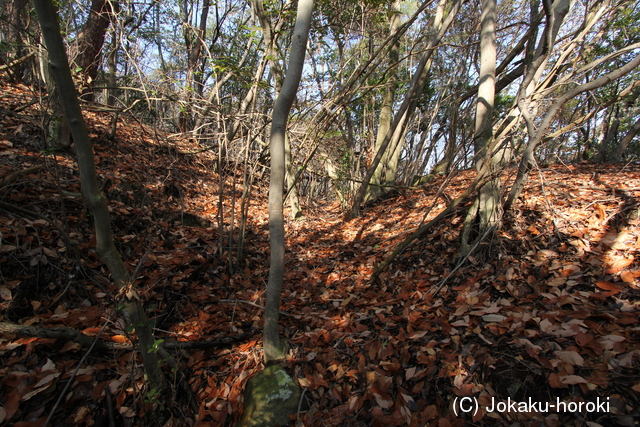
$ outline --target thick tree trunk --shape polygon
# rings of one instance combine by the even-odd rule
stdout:
[[[271,171],[269,193],[269,222],[271,254],[269,280],[267,285],[263,343],[265,361],[278,360],[286,355],[286,342],[280,339],[278,331],[278,325],[281,293],[284,276],[284,263],[285,251],[283,205],[283,190],[285,175],[285,136],[289,113],[297,92],[302,73],[313,7],[313,0],[299,0],[295,27],[293,33],[291,50],[287,74],[280,93],[275,102],[273,112],[270,139]]]
[[[640,131],[640,118],[634,124],[627,132],[624,138],[619,142],[614,151],[612,158],[612,162],[621,162],[625,151],[633,139]]]
[[[100,56],[104,43],[106,33],[111,21],[110,16],[119,10],[118,2],[110,0],[93,0],[87,21],[78,37],[77,54],[74,62],[81,70],[81,92],[84,98],[92,100],[94,96],[93,91],[93,85],[98,73],[100,65]]]
[[[23,58],[26,54],[25,43],[24,39],[26,34],[24,21],[27,14],[26,6],[29,0],[14,0],[5,2],[4,7],[7,21],[4,26],[7,45],[3,53],[2,63],[7,65],[14,64],[7,68],[11,82],[22,82],[26,68],[26,61],[14,61],[19,58]]]
[[[108,207],[97,181],[93,153],[87,128],[82,115],[71,74],[57,19],[57,13],[51,0],[33,0],[36,10],[49,56],[50,68],[61,96],[62,109],[69,125],[75,143],[83,196],[93,213],[96,232],[96,245],[99,254],[107,266],[114,281],[125,295],[135,293],[130,282],[130,275],[114,244],[111,228]],[[138,337],[145,370],[151,386],[159,391],[164,387],[166,383],[158,362],[157,353],[151,351],[155,342],[150,324],[138,299],[126,297],[125,310],[131,324],[135,329]]]

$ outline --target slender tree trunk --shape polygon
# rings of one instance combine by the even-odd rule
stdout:
[[[610,124],[607,124],[607,129],[600,144],[599,151],[594,160],[597,163],[602,163],[608,161],[608,155],[613,141],[617,138],[620,121],[616,116]]]
[[[61,95],[62,108],[69,124],[75,143],[83,195],[93,213],[96,232],[96,245],[99,254],[106,264],[113,280],[125,295],[136,293],[132,287],[130,275],[115,246],[111,230],[109,210],[105,199],[100,190],[97,180],[93,154],[88,131],[81,112],[70,70],[57,19],[57,13],[51,0],[33,0],[36,10],[49,56],[50,68]],[[138,299],[126,297],[125,309],[131,325],[135,328],[138,337],[145,370],[151,386],[158,391],[164,388],[166,383],[158,362],[157,352],[151,351],[155,342],[150,324]]]
[[[296,176],[293,164],[293,160],[291,150],[290,138],[285,134],[285,151],[286,173],[286,185],[288,192],[288,198],[290,209],[290,214],[292,219],[300,219],[303,215],[299,200],[298,188],[296,184]]]
[[[280,62],[281,57],[284,61],[284,57],[278,48],[277,38],[284,20],[281,20],[279,25],[273,28],[264,10],[264,5],[262,0],[253,0],[252,5],[255,13],[262,27],[267,56],[275,84],[276,92],[277,97],[282,89],[283,82],[285,77]],[[288,137],[285,137],[285,160],[286,178],[287,186],[295,185],[295,172],[293,169],[293,157],[291,153],[291,145]],[[294,187],[289,192],[288,200],[291,211],[291,218],[296,219],[302,217],[302,210],[300,206],[300,200],[298,196],[298,189]]]
[[[196,36],[193,55],[190,59],[190,73],[192,73],[192,79],[193,89],[200,99],[202,98],[204,87],[204,70],[206,63],[206,58],[203,54],[205,47],[205,43],[207,24],[208,13],[210,8],[210,0],[204,0],[201,14],[199,27]]]
[[[378,127],[374,152],[380,150],[382,144],[391,126],[393,106],[398,80],[397,72],[398,66],[400,44],[399,39],[395,39],[390,47],[388,55],[387,73],[388,77],[384,89],[383,101],[380,111],[378,123]],[[381,185],[385,180],[389,165],[389,159],[393,157],[393,150],[387,150],[372,175],[370,184],[367,188],[364,200],[365,202],[379,196],[384,191]],[[389,34],[394,34],[399,27],[400,19],[400,0],[394,0],[390,6],[389,15]]]
[[[555,101],[547,111],[542,120],[534,136],[530,138],[527,144],[523,158],[520,164],[517,176],[511,188],[509,196],[505,204],[505,210],[510,209],[519,196],[526,183],[531,166],[532,168],[533,155],[537,146],[541,143],[556,115],[562,106],[567,102],[582,93],[599,88],[627,74],[640,65],[640,55],[637,56],[622,66],[599,78],[580,85],[570,90]]]
[[[449,136],[446,142],[444,157],[433,167],[431,173],[434,174],[445,174],[449,172],[454,161],[456,153],[457,129],[458,115],[459,117],[458,107],[457,103],[452,103],[449,112],[450,121],[451,121],[449,128]]]
[[[178,126],[181,132],[191,131],[194,127],[194,121],[192,105],[194,97],[194,93],[201,96],[203,90],[201,79],[196,75],[201,68],[202,54],[204,48],[204,38],[206,34],[206,30],[210,0],[204,0],[200,17],[200,22],[197,28],[191,25],[193,4],[189,4],[188,0],[182,1],[182,15],[183,35],[185,43],[187,58],[187,65],[184,92],[183,104],[179,113]]]
[[[480,178],[494,173],[496,164],[494,157],[490,152],[493,135],[493,115],[495,96],[496,56],[496,0],[483,0],[481,20],[480,53],[480,82],[478,88],[478,99],[476,113],[474,142],[475,154],[475,166]],[[459,257],[464,257],[474,248],[478,240],[484,239],[486,233],[499,226],[501,202],[499,178],[494,178],[482,186],[475,202],[467,215],[463,232]]]
[[[117,71],[118,53],[120,46],[119,38],[115,31],[112,33],[112,39],[107,60],[107,83],[106,98],[108,106],[115,107],[117,98]],[[109,135],[109,139],[112,140],[116,137],[117,125],[119,115],[117,111],[112,114],[113,116],[111,122],[111,130]]]
[[[112,40],[107,59],[107,83],[106,100],[108,105],[113,107],[116,103],[117,83],[117,71],[118,53],[120,45],[117,34],[114,32],[112,36]]]
[[[285,243],[284,235],[283,200],[283,190],[286,166],[285,157],[285,139],[289,113],[295,98],[302,73],[313,7],[313,0],[299,0],[295,27],[293,32],[291,50],[288,69],[281,91],[276,100],[274,105],[270,138],[271,168],[269,195],[269,221],[271,257],[269,278],[266,295],[264,330],[263,344],[265,361],[278,360],[286,355],[286,342],[279,337],[278,326],[281,293],[284,276]]]
[[[374,173],[385,152],[395,135],[402,135],[412,115],[416,105],[414,101],[420,95],[426,79],[428,70],[428,65],[433,54],[434,50],[448,29],[462,4],[465,0],[455,0],[449,12],[445,18],[441,20],[441,24],[437,26],[439,30],[430,40],[427,48],[416,68],[415,73],[410,83],[402,104],[393,121],[391,126],[368,168],[367,172],[353,201],[350,217],[358,217],[360,214],[360,205],[364,199],[367,188]],[[443,10],[447,0],[441,0],[439,6],[439,11]],[[435,21],[439,22],[438,15]]]

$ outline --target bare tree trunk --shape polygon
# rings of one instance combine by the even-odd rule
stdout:
[[[16,58],[21,58],[26,55],[24,37],[26,33],[25,28],[24,19],[27,14],[26,7],[28,0],[12,0],[4,3],[4,5],[0,4],[6,11],[6,17],[8,22],[4,25],[6,38],[9,44],[8,48],[3,54],[1,60],[2,64],[16,64],[7,68],[11,82],[22,82],[26,65],[24,61],[15,62]]]
[[[118,52],[120,48],[120,43],[119,38],[115,31],[112,33],[112,39],[107,60],[107,84],[106,97],[107,105],[113,107],[116,105],[117,95],[117,72]],[[114,111],[111,123],[111,130],[109,136],[110,141],[116,138],[117,125],[119,115],[117,111]]]
[[[189,59],[189,73],[191,73],[191,79],[194,91],[201,99],[204,89],[204,67],[206,63],[206,58],[203,54],[203,50],[205,49],[205,42],[208,14],[210,6],[210,0],[204,0],[203,3],[199,27],[196,33],[196,38],[194,48]]]
[[[613,141],[617,139],[619,126],[620,126],[620,121],[617,117],[612,120],[610,124],[606,122],[606,131],[600,144],[599,150],[593,162],[602,163],[608,161],[608,155]],[[617,108],[615,107],[612,109],[617,110]],[[616,110],[616,116],[618,113]]]
[[[398,81],[397,70],[397,65],[399,58],[399,39],[395,39],[390,47],[388,55],[388,75],[384,90],[383,100],[379,115],[377,136],[374,152],[379,150],[391,126],[393,105]],[[380,184],[386,180],[386,172],[388,167],[389,159],[394,157],[388,148],[386,152],[371,178],[371,183],[367,188],[364,200],[365,202],[379,196],[384,191]],[[393,34],[397,31],[400,21],[400,0],[394,0],[390,6],[389,15],[390,15],[389,34]]]
[[[627,148],[633,139],[640,131],[640,118],[634,124],[627,132],[625,136],[616,147],[613,154],[612,159],[613,162],[618,162],[622,161],[623,156],[624,152]]]
[[[87,128],[82,115],[71,74],[57,19],[57,13],[51,0],[33,0],[36,10],[49,56],[50,68],[61,96],[62,109],[69,125],[75,143],[83,195],[93,213],[96,232],[96,244],[98,252],[110,271],[113,279],[124,295],[135,294],[131,284],[130,275],[114,244],[111,228],[108,207],[97,181],[93,153]],[[135,329],[138,337],[145,370],[151,386],[159,392],[167,384],[158,362],[157,352],[151,352],[155,342],[150,324],[138,299],[126,297],[125,310],[131,324]]]
[[[627,74],[640,65],[640,55],[637,56],[622,66],[597,79],[580,85],[568,91],[554,102],[548,110],[533,137],[529,139],[524,155],[519,167],[518,174],[505,204],[505,210],[510,208],[519,196],[526,183],[528,175],[533,163],[533,155],[537,146],[541,143],[556,115],[562,106],[567,102],[582,93],[599,88]]]
[[[456,153],[457,129],[457,125],[459,114],[457,103],[452,103],[449,109],[449,115],[451,123],[449,127],[449,136],[446,142],[444,157],[432,168],[431,173],[435,175],[438,174],[445,174],[449,172],[455,160]]]
[[[358,217],[360,214],[360,206],[364,198],[368,186],[377,166],[395,135],[400,135],[404,133],[404,129],[407,125],[415,107],[415,100],[421,92],[424,85],[428,69],[427,67],[436,47],[453,21],[464,0],[455,0],[447,16],[443,19],[438,31],[430,40],[427,48],[423,56],[418,64],[414,75],[410,83],[402,104],[393,121],[391,126],[368,168],[367,172],[353,201],[350,217]],[[443,10],[446,0],[441,0],[439,6],[439,10]],[[438,16],[435,21],[438,22]]]
[[[81,70],[82,81],[80,90],[84,98],[92,100],[94,96],[93,91],[93,85],[98,73],[100,62],[100,56],[104,43],[106,32],[111,22],[110,16],[119,10],[119,6],[116,1],[108,0],[93,0],[87,21],[78,37],[77,54],[74,62]]]
[[[281,26],[284,21],[281,19],[279,24],[274,29],[265,12],[262,0],[252,0],[252,5],[255,13],[263,29],[264,40],[266,48],[266,53],[274,80],[277,97],[282,88],[284,77],[280,58],[285,59],[278,47],[277,37],[280,32]],[[293,168],[291,147],[289,138],[285,136],[285,142],[286,182],[289,189],[287,198],[290,206],[291,216],[294,219],[298,219],[303,215],[299,200],[297,188],[295,188],[295,172]]]
[[[291,50],[287,74],[280,93],[275,102],[273,112],[270,139],[271,169],[269,193],[269,220],[271,257],[269,278],[266,295],[264,330],[263,344],[265,361],[277,360],[285,356],[287,343],[279,338],[278,325],[281,293],[284,276],[284,257],[285,253],[283,203],[283,190],[285,175],[285,139],[289,113],[297,92],[302,73],[313,7],[313,0],[299,0],[295,27],[293,33]]]
[[[492,175],[495,170],[496,162],[491,152],[493,135],[492,121],[495,99],[496,53],[496,0],[483,0],[481,20],[480,53],[480,77],[476,115],[474,144],[475,152],[475,164],[479,177]],[[461,247],[458,256],[463,258],[473,249],[478,241],[484,239],[486,233],[499,226],[501,202],[499,178],[494,178],[486,183],[479,189],[479,193],[467,216],[462,236]]]
[[[291,218],[294,219],[300,219],[303,215],[299,200],[299,196],[292,156],[291,149],[290,138],[285,134],[285,151],[286,173],[286,185],[288,192],[287,198],[289,202]]]

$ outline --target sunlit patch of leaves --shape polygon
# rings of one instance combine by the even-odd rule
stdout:
[[[602,166],[552,167],[534,175],[490,247],[491,258],[483,264],[471,258],[459,270],[453,263],[465,210],[461,208],[409,248],[372,284],[369,279],[376,265],[422,222],[425,211],[434,206],[427,220],[444,209],[446,198],[434,199],[439,182],[419,190],[407,190],[365,209],[361,218],[343,222],[339,204],[310,208],[305,219],[287,225],[287,258],[280,330],[292,346],[286,365],[305,391],[306,404],[298,419],[304,425],[506,425],[536,421],[553,425],[633,425],[640,397],[638,312],[640,297],[638,198],[640,190],[640,166]],[[154,323],[158,340],[191,342],[249,332],[250,338],[226,348],[176,351],[175,356],[197,400],[197,414],[176,387],[167,399],[145,388],[139,358],[129,351],[93,352],[75,378],[53,421],[66,424],[84,424],[108,414],[107,393],[111,394],[117,423],[234,425],[242,412],[245,381],[262,366],[260,330],[268,270],[268,243],[266,188],[253,189],[244,257],[237,265],[226,232],[218,232],[218,178],[212,171],[212,154],[186,155],[180,152],[196,151],[188,141],[157,140],[142,126],[125,118],[113,143],[104,137],[110,129],[109,117],[89,111],[86,115],[94,138],[97,166],[110,206],[117,244],[135,274],[134,283]],[[80,190],[73,155],[66,152],[44,153],[31,147],[38,135],[18,117],[4,116],[0,142],[7,155],[0,157],[0,177],[22,168],[45,163],[46,168],[1,189],[3,201],[46,216],[61,225],[79,249],[78,259],[49,220],[4,209],[0,213],[2,280],[0,284],[0,320],[36,326],[68,326],[94,337],[116,307],[116,292],[96,252],[89,212],[77,194]],[[86,350],[73,343],[3,334],[0,338],[2,408],[0,422],[44,420]],[[587,401],[608,397],[614,409],[607,414],[503,414],[482,412],[457,417],[451,409],[455,397],[477,397],[483,405],[495,399]],[[109,320],[102,339],[127,343],[129,334],[121,320]],[[446,190],[451,198],[465,190],[474,176],[469,171],[460,173]],[[7,88],[15,97],[0,99],[3,109],[26,100],[28,91]],[[224,222],[230,228],[232,205],[224,199]],[[448,278],[436,296],[429,292]],[[234,184],[225,178],[227,195]]]

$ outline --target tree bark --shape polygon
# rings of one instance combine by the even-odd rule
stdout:
[[[389,49],[387,71],[388,77],[384,89],[383,100],[379,115],[377,137],[374,152],[379,150],[391,126],[392,118],[392,112],[398,80],[397,71],[397,66],[399,58],[399,39],[395,39]],[[394,153],[389,151],[396,151],[387,149],[381,161],[376,168],[364,198],[365,202],[375,198],[385,191],[380,184],[387,181],[386,177],[387,173],[392,173],[389,169],[391,159],[394,159]],[[395,33],[399,27],[400,19],[400,0],[394,0],[390,6],[389,15],[389,34]]]
[[[415,100],[420,95],[425,82],[427,66],[431,58],[436,47],[453,21],[464,0],[456,0],[452,6],[447,16],[443,19],[438,32],[432,37],[424,54],[417,66],[415,73],[410,83],[401,106],[393,121],[391,126],[374,157],[371,163],[356,195],[352,203],[352,207],[350,217],[353,218],[360,216],[360,206],[365,196],[366,191],[377,166],[395,135],[400,135],[404,133],[404,129],[407,125],[415,107]]]
[[[490,151],[493,137],[493,114],[495,99],[496,56],[496,0],[483,0],[482,6],[480,46],[480,80],[478,88],[478,98],[476,111],[474,144],[475,152],[475,165],[478,175],[482,177],[494,174],[497,162],[495,158]],[[467,216],[462,236],[461,248],[458,254],[459,258],[467,256],[479,239],[483,239],[487,233],[498,227],[501,215],[501,195],[499,177],[490,180],[480,188],[477,198]]]
[[[97,76],[100,64],[100,56],[104,43],[106,33],[111,21],[110,15],[114,14],[119,10],[119,6],[117,2],[112,0],[93,0],[87,21],[78,37],[77,54],[74,63],[81,69],[81,92],[84,98],[92,101],[94,97],[93,90],[93,84]]]
[[[621,162],[623,157],[624,152],[627,148],[633,139],[640,131],[640,118],[634,124],[627,132],[624,138],[619,142],[614,151],[612,158],[612,162]]]
[[[286,342],[279,337],[278,327],[280,300],[284,276],[285,243],[284,235],[283,200],[283,190],[285,175],[285,141],[289,112],[294,101],[301,78],[313,8],[313,0],[299,0],[295,27],[292,38],[292,43],[289,64],[286,77],[283,82],[282,89],[275,102],[273,111],[270,138],[271,165],[269,195],[269,221],[271,257],[269,279],[267,287],[266,297],[263,344],[265,361],[277,360],[284,357],[286,353]]]
[[[284,20],[281,19],[278,25],[274,29],[266,14],[265,15],[263,0],[253,0],[252,5],[255,13],[263,29],[263,33],[266,50],[266,54],[275,83],[276,95],[277,97],[282,89],[284,79],[285,79],[280,59],[284,60],[284,55],[282,55],[278,47],[277,38]],[[285,136],[285,178],[288,189],[288,200],[290,205],[291,217],[296,220],[303,215],[299,200],[298,192],[295,186],[295,172],[293,168],[291,148],[289,139]],[[287,6],[288,0],[283,7],[283,11]]]
[[[159,391],[165,387],[166,382],[159,365],[157,353],[151,351],[155,342],[150,324],[138,299],[127,297],[135,293],[132,287],[130,275],[121,257],[114,244],[108,207],[97,181],[93,152],[88,132],[77,97],[59,27],[56,11],[51,0],[33,0],[36,10],[49,56],[50,68],[59,91],[63,111],[74,139],[83,195],[93,214],[96,233],[96,241],[97,251],[107,266],[114,281],[126,297],[125,311],[138,336],[145,370],[152,388]]]
[[[554,102],[548,110],[534,136],[529,140],[519,167],[516,179],[512,187],[504,209],[508,210],[519,196],[526,183],[529,172],[533,166],[534,152],[545,136],[552,122],[563,105],[570,100],[582,93],[599,88],[627,74],[640,65],[640,55],[638,55],[624,65],[605,75],[595,80],[580,85],[568,91]]]
[[[9,73],[11,81],[17,83],[22,82],[26,68],[25,61],[14,61],[18,58],[23,58],[26,54],[24,37],[26,33],[24,19],[27,14],[26,7],[28,0],[12,0],[5,3],[4,8],[6,12],[6,18],[8,22],[4,25],[6,40],[9,45],[3,54],[2,63],[8,65],[13,64],[6,68]]]

